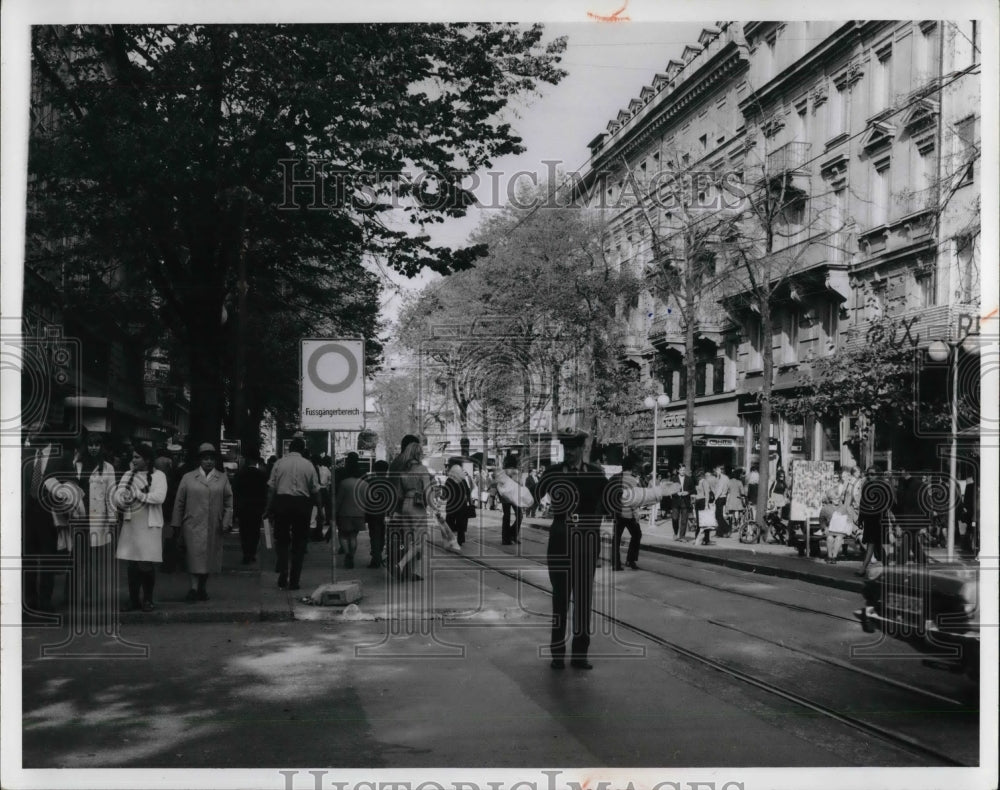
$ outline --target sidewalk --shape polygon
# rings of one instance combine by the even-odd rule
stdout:
[[[183,600],[190,586],[190,577],[181,571],[168,574],[158,571],[155,592],[156,609],[149,613],[121,613],[121,623],[170,622],[235,622],[393,618],[407,611],[410,616],[433,617],[451,609],[466,609],[470,591],[456,573],[454,585],[435,587],[433,605],[420,599],[419,586],[388,582],[386,569],[368,569],[369,558],[368,532],[360,533],[355,569],[344,569],[342,556],[336,556],[335,581],[355,580],[361,584],[363,597],[356,607],[315,607],[301,601],[319,586],[331,582],[331,544],[310,541],[298,592],[277,588],[273,551],[266,548],[263,535],[256,565],[242,566],[238,533],[225,535],[223,573],[208,577],[208,601],[188,603]],[[832,566],[821,557],[800,557],[796,549],[777,544],[741,544],[735,536],[717,538],[708,546],[675,540],[669,518],[650,529],[648,518],[641,522],[642,540],[639,563],[642,567],[643,555],[656,554],[719,565],[766,576],[794,579],[861,594],[865,580],[857,576],[862,558],[854,554]],[[487,540],[499,544],[500,511],[485,511],[480,523],[470,524],[470,540],[477,540],[481,531]],[[435,565],[463,568],[468,564],[460,557],[438,547],[434,549]],[[548,532],[550,519],[524,518],[522,530]],[[609,521],[602,529],[604,563],[610,562],[612,531]],[[483,549],[484,556],[504,558],[509,553],[497,545]],[[128,598],[123,570],[119,574],[119,601]],[[943,549],[930,552],[935,559],[944,559]],[[623,537],[622,560],[628,543],[628,533]]]

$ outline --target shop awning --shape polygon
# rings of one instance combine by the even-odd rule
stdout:
[[[694,445],[708,447],[732,447],[743,446],[744,429],[737,426],[699,426],[694,430],[693,437]],[[681,446],[684,442],[684,429],[668,429],[657,434],[657,446]],[[653,442],[652,433],[633,434],[631,445],[637,447],[652,446]]]

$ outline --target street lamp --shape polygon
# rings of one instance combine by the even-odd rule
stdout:
[[[651,486],[656,487],[657,473],[658,417],[658,409],[665,407],[669,404],[670,400],[666,394],[660,394],[654,398],[651,394],[644,399],[644,406],[653,410],[653,452],[652,473]],[[651,509],[650,518],[650,529],[654,529],[656,524],[657,506],[655,503]]]

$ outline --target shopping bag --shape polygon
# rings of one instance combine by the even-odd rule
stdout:
[[[698,527],[701,528],[717,528],[717,523],[714,508],[705,508],[705,509],[697,511]]]
[[[263,518],[263,529],[265,540],[266,549],[271,550],[273,547],[272,526],[270,518]]]
[[[848,535],[853,532],[853,527],[847,514],[839,510],[833,513],[829,520],[828,532],[835,534]]]
[[[534,498],[525,486],[519,484],[514,480],[507,476],[498,477],[497,484],[497,492],[502,502],[524,508],[531,507],[534,503]]]

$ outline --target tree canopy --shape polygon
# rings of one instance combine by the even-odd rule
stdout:
[[[248,288],[266,289],[270,298],[255,301],[281,312],[345,313],[364,304],[358,332],[375,330],[364,258],[373,255],[408,276],[426,267],[444,273],[466,268],[481,250],[434,246],[426,226],[463,214],[473,198],[461,179],[499,156],[522,151],[521,142],[502,114],[512,98],[563,78],[557,65],[566,41],[542,42],[542,27],[501,24],[415,25],[203,25],[36,27],[33,34],[34,124],[29,156],[31,178],[28,265],[56,264],[80,280],[80,291],[148,326],[155,337],[166,326],[187,351],[192,399],[192,441],[217,440],[225,403],[223,373],[226,335],[219,327],[223,306],[233,302],[242,258]],[[378,364],[378,338],[368,333],[371,367]],[[265,327],[273,311],[256,316]]]
[[[557,423],[564,406],[571,403],[577,414],[576,424],[591,431],[598,440],[629,413],[629,393],[638,389],[637,377],[623,363],[620,311],[638,292],[642,283],[631,273],[618,271],[606,261],[596,218],[587,210],[557,205],[545,197],[548,186],[542,185],[537,196],[545,207],[531,209],[509,208],[486,219],[471,238],[488,251],[473,269],[429,286],[401,312],[400,336],[413,352],[427,349],[446,376],[464,436],[469,430],[486,428],[491,437],[498,419],[519,432],[536,429],[529,424],[533,415],[550,408]],[[486,332],[461,335],[450,341],[427,344],[433,327],[470,326],[479,318]],[[483,418],[483,411],[494,422],[472,426],[469,421]],[[534,204],[527,195],[518,204]]]

